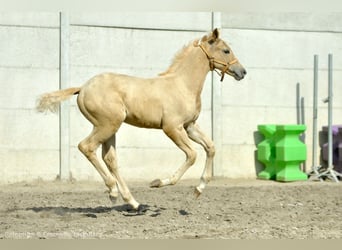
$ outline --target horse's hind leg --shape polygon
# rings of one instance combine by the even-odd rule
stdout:
[[[113,145],[111,145],[110,141],[117,130],[118,129],[109,125],[105,125],[100,127],[95,127],[90,135],[79,144],[79,149],[88,159],[96,169],[102,177],[106,185],[109,189],[111,195],[115,196],[118,189],[122,196],[124,200],[130,204],[134,209],[139,210],[139,203],[134,199],[129,190],[126,184],[119,174],[117,169],[117,165],[115,151]],[[103,154],[103,158],[107,166],[107,168],[102,165],[99,161],[96,154],[96,150],[103,142],[105,145],[105,151]]]
[[[114,135],[107,140],[107,141],[102,144],[102,157],[105,162],[105,157],[110,149],[110,148],[112,145],[115,149],[116,139],[115,133]],[[116,179],[115,181],[115,185],[114,185],[110,188],[110,192],[109,196],[112,202],[115,203],[119,195],[119,192],[117,186]],[[108,169],[109,171],[111,170],[109,169]]]
[[[92,164],[98,172],[103,179],[105,183],[105,185],[109,188],[110,194],[112,191],[112,189],[115,193],[116,185],[116,181],[114,177],[106,167],[101,164],[97,157],[96,152],[97,148],[101,145],[101,141],[107,140],[109,136],[110,138],[112,132],[111,131],[104,133],[102,133],[108,129],[98,128],[100,127],[94,127],[93,130],[89,136],[79,143],[78,147],[79,149],[87,158]]]
[[[134,209],[139,210],[139,205],[135,200],[131,194],[126,184],[119,174],[118,172],[116,155],[115,148],[116,150],[115,143],[116,139],[116,135],[114,133],[114,135],[107,140],[107,141],[102,144],[102,157],[107,166],[109,170],[115,178],[119,178],[119,182],[118,179],[115,187],[113,187],[110,193],[110,199],[114,202],[115,202],[118,196],[120,189],[120,192],[124,200],[131,205]]]
[[[127,185],[124,180],[121,176],[118,171],[117,160],[115,148],[116,147],[108,142],[106,143],[108,148],[103,158],[108,168],[112,174],[113,174],[117,181],[117,185],[122,197],[124,201],[131,205],[135,210],[140,210],[140,205],[134,198],[130,192],[130,191]]]

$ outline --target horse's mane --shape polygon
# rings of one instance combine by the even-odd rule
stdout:
[[[175,55],[170,65],[167,70],[159,74],[159,76],[164,76],[175,72],[178,67],[179,63],[180,62],[188,55],[192,48],[194,43],[198,43],[198,40],[197,40],[189,42],[187,45],[182,46],[184,47],[178,51]]]

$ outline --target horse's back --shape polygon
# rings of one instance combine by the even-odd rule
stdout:
[[[104,112],[110,113],[114,116],[119,113],[125,112],[125,122],[138,127],[155,128],[161,128],[164,107],[165,99],[170,89],[166,87],[162,80],[158,82],[159,78],[153,78],[149,79],[113,73],[104,73],[95,76],[88,81],[82,88],[80,92],[78,101],[81,111],[85,113],[82,109],[86,109],[96,113],[99,117]]]

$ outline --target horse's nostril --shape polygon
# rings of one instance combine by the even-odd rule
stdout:
[[[248,74],[247,73],[246,69],[245,71],[244,69],[242,73],[244,74],[242,75],[244,75]]]

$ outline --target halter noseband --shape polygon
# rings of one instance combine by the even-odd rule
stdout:
[[[215,71],[214,70],[221,76],[221,80],[222,82],[224,78],[224,74],[227,73],[231,75],[233,73],[230,73],[229,68],[229,66],[234,64],[238,62],[239,61],[235,58],[229,62],[228,63],[218,60],[213,57],[209,55],[208,51],[204,48],[200,41],[198,43],[194,43],[195,48],[196,47],[200,47],[201,49],[206,55],[209,61],[209,66],[211,71]],[[221,71],[221,73],[217,71],[214,65],[214,63],[220,64],[224,66],[224,67]]]

